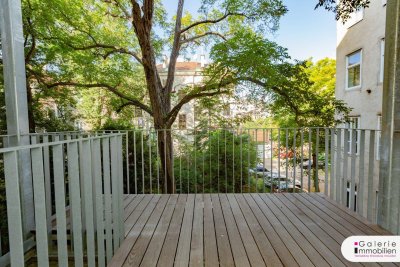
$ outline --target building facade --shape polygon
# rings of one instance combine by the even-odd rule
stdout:
[[[372,0],[369,8],[362,9],[352,14],[351,18],[343,24],[342,20],[337,22],[337,45],[336,58],[337,62],[336,87],[336,98],[343,100],[353,109],[350,114],[350,120],[353,127],[365,129],[380,129],[382,106],[383,63],[384,55],[386,4],[386,0]]]
[[[356,151],[351,151],[351,147],[347,152],[349,155],[349,165],[352,154],[356,156],[356,191],[358,186],[360,186],[360,179],[366,179],[369,175],[369,171],[373,172],[373,183],[374,198],[378,198],[379,168],[380,159],[379,154],[381,143],[382,105],[383,85],[386,11],[386,0],[371,0],[370,7],[356,11],[351,16],[344,24],[342,20],[337,22],[336,79],[336,87],[335,92],[336,98],[342,100],[352,109],[349,115],[349,122],[345,124],[345,128],[378,130],[374,136],[374,161],[365,160],[364,167],[364,177],[360,177],[360,147],[364,147],[365,154],[368,155],[370,151],[370,142],[371,138],[370,134],[366,135],[363,146],[360,143],[361,135],[359,130],[354,140],[356,140]],[[348,172],[343,171],[343,178],[347,180],[348,194],[347,205],[349,206],[351,201],[349,195],[351,174],[349,169]],[[343,134],[342,139],[350,144],[352,137],[352,131],[346,138]],[[376,207],[374,207],[374,217],[376,217]],[[354,199],[357,203],[357,191]],[[367,203],[367,199],[364,199],[364,203]],[[375,166],[370,168],[371,163]]]

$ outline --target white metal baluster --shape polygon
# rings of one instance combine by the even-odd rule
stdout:
[[[293,158],[293,193],[296,193],[296,162],[296,139],[297,129],[294,129],[293,132],[294,136],[293,137],[293,147],[294,151]],[[289,190],[288,191],[289,193]]]
[[[104,214],[103,199],[102,177],[101,166],[101,156],[100,143],[100,139],[94,139],[92,142],[92,155],[93,173],[93,177],[95,193],[95,199],[96,221],[97,247],[97,252],[98,266],[105,266],[105,259],[104,236],[104,223],[103,212]]]
[[[22,218],[21,202],[20,193],[20,186],[19,182],[20,180],[18,168],[18,159],[17,155],[18,151],[4,152],[4,164],[5,182],[7,205],[7,214],[9,235],[10,257],[11,266],[16,266],[21,267],[25,266],[24,261],[23,237]]]
[[[270,138],[269,136],[270,142],[270,147],[271,165],[270,171],[271,173],[271,177],[270,181],[271,185],[271,192],[272,192],[273,176],[272,178],[273,174],[272,176],[273,168],[273,130],[271,127],[270,132]]]
[[[285,161],[286,165],[285,169],[286,183],[286,190],[288,190],[288,180],[289,176],[288,167],[289,163],[288,159],[289,149],[288,151],[289,141],[289,130],[287,127],[285,130],[285,134],[286,140],[285,138],[286,154]],[[280,186],[280,182],[278,183],[279,189],[279,190],[281,189]]]
[[[112,211],[111,196],[111,192],[110,169],[110,150],[109,137],[102,139],[102,151],[103,161],[102,159],[103,167],[104,189],[105,216],[106,230],[106,250],[107,262],[108,264],[111,260],[113,253],[112,227],[112,220],[111,215]],[[136,160],[135,163],[136,166]]]
[[[350,180],[351,178],[350,191],[350,207],[352,211],[355,211],[356,207],[355,198],[355,189],[356,185],[355,174],[356,165],[355,167],[356,159],[356,139],[357,131],[353,129],[352,131],[351,146],[351,167],[350,172],[351,170],[351,175]]]
[[[243,193],[243,142],[242,137],[243,139],[243,134],[241,130],[241,128],[239,133],[240,135],[240,193]]]
[[[346,206],[347,194],[348,171],[348,161],[349,149],[350,131],[349,129],[345,129],[344,132],[344,147],[343,166],[343,173],[342,192],[342,205]]]
[[[327,128],[325,128],[325,160],[324,164],[325,170],[324,193],[327,197],[329,195],[329,191],[328,193],[329,187],[328,189],[329,181],[329,146],[330,142],[329,135],[329,129]]]
[[[375,201],[374,186],[374,172],[375,156],[374,158],[375,152],[375,143],[376,131],[371,129],[370,134],[369,152],[368,173],[368,191],[367,200],[368,198],[367,207],[367,216],[368,220],[373,221],[374,221],[374,212],[375,204],[374,206]]]
[[[308,192],[311,192],[311,180],[312,172],[311,174],[312,160],[312,130],[313,129],[309,128],[308,149]]]
[[[303,174],[304,168],[303,169],[304,157],[304,128],[301,128],[300,138],[301,138],[300,142],[301,152],[300,169],[300,178],[301,188],[301,192],[303,192],[304,185],[303,184],[304,172]]]
[[[50,157],[49,148],[47,145],[43,147],[43,155],[44,173],[45,191],[46,199],[46,203],[47,225],[47,230],[49,231],[48,238],[50,238],[51,230],[51,215],[53,215],[52,206],[51,186],[50,169]],[[43,137],[43,142],[44,144],[49,142],[49,137],[46,133]]]
[[[125,144],[126,152],[125,150],[126,158],[126,174],[127,194],[129,194],[131,193],[130,188],[130,181],[129,164],[129,131],[127,130],[125,134]]]
[[[113,226],[113,238],[114,252],[119,248],[120,234],[120,229],[119,218],[120,220],[119,211],[118,194],[119,188],[118,181],[119,177],[118,166],[118,161],[117,140],[115,135],[110,138],[111,168],[111,172],[112,204]]]
[[[335,199],[335,170],[336,166],[335,161],[335,150],[337,154],[339,151],[336,147],[336,151],[335,148],[335,136],[336,131],[334,127],[333,129],[330,130],[331,134],[331,152],[330,157],[331,161],[330,178],[329,195],[332,200]]]
[[[90,140],[82,140],[82,146],[81,155],[85,160],[84,165],[82,169],[82,178],[84,182],[84,212],[86,220],[85,220],[87,252],[88,262],[88,266],[95,266],[95,252],[94,219],[93,191],[92,178],[92,171],[91,167],[92,163],[91,154],[91,145]]]
[[[281,167],[280,163],[281,164],[280,160],[281,156],[281,130],[279,127],[278,132],[278,178],[282,178],[281,177]],[[271,187],[271,192],[274,192],[274,185],[272,182]],[[278,185],[278,191],[280,190],[279,183]],[[279,180],[281,179],[277,179]]]
[[[119,180],[119,192],[118,196],[119,210],[119,219],[120,245],[124,239],[125,235],[124,226],[124,222],[123,218],[124,214],[123,197],[123,159],[122,154],[123,156],[122,143],[122,135],[117,136],[117,140],[118,146],[117,145],[118,160]]]
[[[263,194],[265,191],[265,163],[266,165],[265,159],[266,155],[265,154],[265,129],[262,129],[263,138],[262,139],[263,143],[262,141],[263,148],[262,146],[263,160],[263,167],[262,178],[263,190]]]
[[[138,194],[137,181],[138,177],[137,176],[137,166],[136,149],[136,130],[133,130],[133,154],[134,172],[134,178],[135,194]],[[142,193],[144,193],[143,191]],[[104,141],[103,142],[104,144]]]
[[[74,262],[75,266],[79,267],[83,267],[83,255],[82,232],[82,224],[81,215],[82,209],[81,205],[80,184],[79,178],[78,143],[76,142],[72,142],[67,145],[68,165],[68,173],[70,185],[70,195],[72,222],[72,226],[74,230],[73,240],[74,250]]]
[[[342,201],[342,196],[341,183],[342,185],[341,171],[342,161],[341,163],[343,149],[342,148],[342,129],[338,129],[337,132],[337,136],[336,155],[336,164],[335,177],[336,201],[339,203],[343,202]]]
[[[319,168],[319,157],[318,159],[319,151],[319,128],[317,128],[316,131],[316,142],[315,151],[316,157],[315,162],[314,166],[315,164],[314,172],[315,170],[315,180],[316,186],[315,190],[316,192],[320,192],[319,183],[319,172],[318,174]]]
[[[152,142],[151,137],[151,133],[149,128],[148,133],[148,139],[149,155],[149,178],[150,194],[154,193],[152,191],[152,161],[151,146]]]
[[[233,128],[232,131],[232,193],[235,193],[235,132]]]
[[[141,153],[142,177],[142,192],[144,195],[145,191],[145,171],[144,160],[145,162],[144,155],[144,130],[140,130],[141,134]],[[112,137],[110,141],[112,142]],[[115,245],[114,243],[114,247],[115,249]],[[112,146],[111,147],[112,149]],[[112,158],[111,159],[112,161]]]
[[[64,162],[63,149],[63,145],[62,144],[58,145],[54,145],[53,148],[54,181],[56,211],[57,233],[58,261],[58,266],[68,266],[68,256],[66,226],[66,212],[65,189]]]
[[[361,130],[360,135],[360,140],[359,144],[360,148],[359,153],[359,175],[358,179],[357,200],[357,212],[362,216],[364,216],[364,191],[365,183],[364,178],[365,170],[364,172],[365,166],[365,130]]]

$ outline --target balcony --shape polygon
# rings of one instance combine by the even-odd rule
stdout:
[[[173,150],[171,166],[165,165],[166,157],[158,152],[160,136],[166,137],[167,130],[135,130],[131,131],[43,133],[20,137],[30,141],[30,146],[9,146],[15,136],[3,136],[3,147],[0,151],[3,160],[6,195],[8,225],[1,229],[2,247],[1,266],[47,265],[72,266],[186,266],[190,265],[225,266],[340,266],[354,265],[344,259],[340,251],[341,242],[350,235],[385,235],[390,233],[376,225],[379,194],[376,172],[379,163],[375,152],[379,144],[380,132],[372,130],[326,128],[304,128],[300,129],[217,129],[169,130]],[[167,194],[164,176],[170,166],[176,194]],[[26,191],[19,185],[24,173],[32,176],[33,192]],[[27,201],[32,196],[33,204]],[[28,166],[24,158],[30,159]]]

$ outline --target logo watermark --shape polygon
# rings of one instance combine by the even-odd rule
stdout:
[[[400,236],[351,236],[343,241],[341,248],[341,252],[346,259],[352,262],[400,262]]]

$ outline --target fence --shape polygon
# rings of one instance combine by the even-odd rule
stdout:
[[[123,133],[54,133],[50,134],[30,134],[31,145],[12,147],[6,147],[12,136],[3,136],[3,146],[0,150],[1,164],[4,169],[6,200],[6,217],[8,221],[8,234],[2,232],[3,255],[0,259],[1,265],[23,266],[28,261],[26,251],[34,247],[36,251],[35,256],[30,260],[37,261],[38,266],[49,266],[49,262],[55,260],[59,266],[67,266],[69,261],[73,261],[73,266],[94,265],[105,266],[119,246],[124,237],[123,214]],[[21,173],[21,162],[19,158],[23,153],[28,153],[31,160],[31,172],[33,185],[34,215],[35,221],[33,229],[26,229],[24,222],[24,212],[23,208],[24,196],[20,191]]]
[[[127,132],[128,176],[125,186],[127,192],[137,194],[166,192],[164,187],[165,173],[163,162],[167,156],[158,154],[160,132],[171,134],[173,152],[172,158],[173,179],[177,193],[201,193],[306,192],[323,192],[331,198],[366,217],[372,221],[376,221],[376,206],[378,194],[378,182],[380,131],[371,130],[333,128],[279,128],[269,129],[260,128],[256,129],[205,129],[167,130],[141,129]]]

